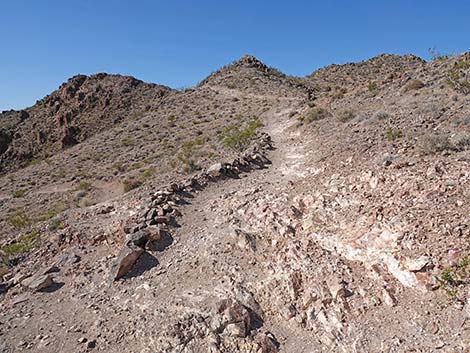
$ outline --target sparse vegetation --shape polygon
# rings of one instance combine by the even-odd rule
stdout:
[[[8,257],[12,257],[16,256],[21,255],[30,251],[39,244],[40,237],[37,231],[33,231],[29,233],[18,238],[17,242],[1,247],[0,249],[6,253]]]
[[[377,82],[373,81],[369,82],[368,86],[368,90],[371,94],[376,95],[378,92],[378,86]]]
[[[421,151],[426,154],[432,154],[440,152],[451,149],[451,146],[448,135],[441,134],[437,135],[426,135],[422,137],[418,142],[418,146]]]
[[[90,189],[92,184],[90,182],[86,181],[81,181],[77,187],[76,190],[81,190],[86,191]]]
[[[142,185],[142,181],[132,178],[128,178],[123,181],[124,191],[126,193],[132,190],[141,186]]]
[[[470,62],[463,60],[461,60],[453,64],[455,65],[448,71],[447,76],[447,81],[450,86],[456,91],[465,95],[470,94]]]
[[[470,133],[463,132],[459,132],[450,138],[449,141],[451,145],[455,150],[459,151],[468,149],[470,146]]]
[[[124,191],[126,193],[141,186],[143,183],[153,175],[154,171],[151,167],[143,172],[137,177],[132,177],[128,178],[123,181]]]
[[[391,128],[387,128],[385,132],[385,136],[389,141],[393,141],[403,136],[403,135],[402,131],[397,129]]]
[[[44,215],[40,216],[38,220],[41,221],[46,221],[54,217],[58,214],[64,211],[69,208],[68,207],[67,204],[63,203],[64,202],[59,202],[51,208],[47,210],[47,211]]]
[[[20,198],[24,196],[27,192],[27,190],[25,189],[19,189],[13,192],[13,197],[16,198]]]
[[[48,227],[48,228],[50,231],[54,231],[59,229],[63,229],[64,225],[62,223],[59,219],[54,219],[53,221],[52,219]]]
[[[343,123],[345,123],[355,118],[356,114],[353,110],[346,109],[346,110],[341,111],[337,116],[338,120]]]
[[[11,215],[7,218],[7,223],[12,227],[17,229],[21,229],[25,228],[29,226],[33,223],[32,219],[29,216],[24,209],[18,209]]]
[[[378,111],[374,113],[373,118],[377,120],[386,120],[390,118],[390,114],[388,112],[384,111]]]
[[[122,147],[123,146],[127,147],[131,146],[134,146],[136,143],[134,139],[130,137],[128,137],[121,140]]]
[[[436,61],[442,61],[447,59],[451,56],[448,54],[444,54],[440,52],[434,47],[428,49],[429,55],[430,53],[431,60]]]
[[[317,121],[321,120],[329,116],[330,116],[330,112],[327,109],[319,107],[313,107],[304,115],[298,117],[299,122],[308,124]]]
[[[469,275],[469,270],[470,260],[469,256],[463,256],[455,265],[446,268],[441,272],[440,276],[436,277],[440,287],[446,291],[449,296],[454,297],[458,294],[458,290],[461,285],[468,283]]]
[[[263,125],[259,119],[260,118],[252,118],[245,126],[241,126],[238,124],[232,124],[225,128],[223,130],[220,137],[223,145],[225,147],[233,150],[242,151],[246,149],[253,138],[256,134],[257,129]]]

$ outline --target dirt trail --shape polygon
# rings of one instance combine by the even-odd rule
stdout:
[[[199,321],[210,321],[217,303],[226,298],[246,299],[246,289],[253,294],[260,311],[265,313],[259,332],[270,331],[280,344],[280,351],[304,353],[328,351],[336,352],[399,351],[400,341],[395,337],[420,338],[417,346],[430,351],[442,344],[439,338],[424,332],[430,322],[449,321],[459,313],[453,309],[442,312],[428,313],[420,304],[436,302],[435,294],[415,290],[415,278],[401,269],[393,254],[395,237],[365,234],[361,250],[344,234],[310,233],[308,226],[313,217],[309,210],[316,201],[313,197],[312,172],[308,167],[309,156],[305,150],[311,137],[301,135],[290,112],[297,107],[297,100],[285,100],[282,106],[263,113],[264,130],[272,137],[274,149],[270,153],[271,166],[215,182],[186,199],[187,204],[179,208],[182,214],[178,225],[154,252],[144,254],[136,267],[125,279],[109,286],[109,269],[116,251],[115,246],[75,249],[82,257],[79,270],[63,271],[56,277],[61,287],[52,293],[35,293],[34,307],[27,295],[5,305],[9,310],[8,330],[15,330],[18,342],[11,342],[19,351],[89,351],[88,343],[96,344],[95,350],[109,352],[162,352],[165,340],[184,337],[185,341],[177,352],[226,352],[251,351],[239,348],[211,350],[209,343],[213,334],[204,333],[188,319],[188,315]],[[451,330],[442,327],[442,336],[455,332],[461,333],[466,318],[459,318],[452,323]],[[177,334],[166,334],[166,330],[177,325],[181,331]],[[408,323],[399,324],[403,317],[412,318]],[[231,340],[237,344],[244,341],[236,338]]]

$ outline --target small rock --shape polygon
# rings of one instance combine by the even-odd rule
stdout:
[[[53,277],[49,274],[45,274],[43,275],[35,276],[22,281],[22,285],[26,286],[34,291],[39,291],[47,288],[53,285],[54,284]]]
[[[431,258],[430,258],[426,256],[422,256],[417,259],[413,260],[412,259],[408,259],[405,264],[406,269],[412,272],[416,272],[420,271],[426,267],[426,266],[432,262]]]
[[[218,177],[222,175],[223,173],[223,165],[220,163],[216,163],[207,169],[207,174],[208,174],[212,177]]]
[[[383,288],[382,293],[383,299],[386,304],[392,307],[396,306],[397,302],[397,300],[392,292],[387,288]]]

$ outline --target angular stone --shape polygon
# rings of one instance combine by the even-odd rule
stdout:
[[[39,291],[47,288],[53,285],[54,283],[53,278],[51,274],[45,274],[43,275],[35,276],[24,280],[20,283],[23,285],[34,291]]]
[[[227,329],[227,333],[233,336],[238,337],[246,337],[249,333],[251,325],[251,319],[249,311],[245,307],[239,303],[231,299],[225,299],[220,302],[218,306],[217,311],[222,317],[223,326]]]
[[[168,224],[172,221],[171,220],[170,216],[157,216],[153,219],[158,223],[164,224]]]
[[[149,236],[151,232],[147,229],[139,231],[129,236],[128,237],[117,258],[115,262],[111,271],[111,277],[112,281],[118,280],[128,273],[132,269],[139,258],[145,250],[145,246],[149,240]]]
[[[432,259],[427,256],[422,256],[414,260],[409,259],[406,263],[405,265],[408,271],[415,272],[421,271],[424,268],[429,264],[432,263]]]
[[[223,166],[221,163],[218,163],[214,164],[207,169],[207,174],[212,177],[218,177],[222,175],[223,173]]]

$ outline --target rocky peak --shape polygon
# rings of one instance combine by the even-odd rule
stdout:
[[[247,54],[245,54],[238,60],[234,62],[231,66],[236,67],[244,67],[260,69],[260,70],[265,71],[268,69],[268,66],[255,57],[251,55]]]

